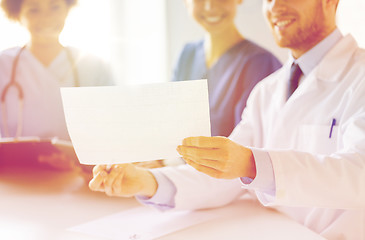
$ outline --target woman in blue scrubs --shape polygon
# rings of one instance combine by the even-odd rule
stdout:
[[[243,109],[246,105],[246,101],[253,87],[261,80],[282,66],[274,55],[251,41],[243,37],[237,28],[234,22],[238,5],[242,3],[242,0],[184,0],[189,13],[193,18],[205,31],[204,39],[197,42],[192,42],[185,45],[180,55],[176,65],[172,81],[208,79],[211,126],[212,136],[229,136],[235,126],[239,123]]]
[[[236,125],[240,122],[242,112],[246,105],[246,101],[253,87],[261,80],[281,67],[281,63],[273,54],[247,39],[242,36],[234,22],[238,5],[242,3],[242,0],[184,0],[189,13],[198,24],[204,29],[205,33],[204,37],[201,41],[187,43],[180,54],[173,74],[172,81],[178,81],[207,79],[208,83],[211,129],[212,136],[229,136]],[[180,157],[176,159],[167,159],[148,162],[136,163],[141,167],[151,168],[178,165],[184,162]]]

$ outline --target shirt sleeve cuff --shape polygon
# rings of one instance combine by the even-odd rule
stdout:
[[[252,179],[248,177],[242,177],[240,178],[244,188],[256,190],[271,195],[275,195],[276,190],[275,187],[275,181],[274,172],[271,160],[269,153],[260,149],[251,148],[255,161],[256,167],[256,178]]]
[[[176,193],[176,188],[175,186],[169,178],[160,171],[156,169],[150,169],[149,171],[153,174],[158,184],[158,187],[156,192],[155,195],[150,198],[145,197],[141,196],[136,196],[136,199],[141,203],[145,205],[149,205],[154,207],[158,209],[159,210],[163,211],[171,209],[175,207],[175,203],[174,200]]]

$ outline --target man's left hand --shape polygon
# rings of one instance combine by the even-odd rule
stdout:
[[[240,177],[246,177],[255,178],[256,174],[256,168],[254,158],[251,150],[240,145],[224,137],[188,137],[183,140],[183,144],[178,146],[177,150],[182,156],[186,163],[190,165],[199,171],[215,178],[226,179],[232,179]]]

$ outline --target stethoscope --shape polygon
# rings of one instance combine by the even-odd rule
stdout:
[[[26,46],[23,46],[19,51],[14,59],[12,67],[10,80],[5,86],[1,94],[1,106],[3,126],[5,137],[10,137],[8,126],[7,113],[6,101],[6,97],[10,88],[13,87],[17,90],[18,94],[18,102],[17,125],[15,138],[21,136],[23,125],[23,121],[24,99],[24,93],[22,88],[20,84],[16,80],[16,71],[18,64],[19,58]],[[77,69],[73,58],[71,52],[68,48],[65,48],[66,53],[69,61],[71,63],[74,80],[75,87],[79,87],[80,85]]]

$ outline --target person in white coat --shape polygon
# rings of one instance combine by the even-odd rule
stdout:
[[[242,120],[229,137],[192,137],[184,139],[183,144],[177,150],[189,165],[148,171],[130,165],[117,165],[109,172],[105,170],[105,166],[94,167],[94,179],[88,184],[92,190],[103,191],[112,196],[137,196],[140,201],[161,209],[190,209],[209,208],[228,204],[247,192],[251,192],[263,205],[272,207],[288,215],[327,239],[365,239],[365,50],[359,48],[351,35],[343,36],[336,26],[335,18],[339,0],[308,0],[304,1],[264,0],[263,8],[274,36],[278,45],[291,49],[291,56],[283,67],[265,79],[255,87],[250,96],[242,116]],[[292,94],[288,94],[288,86],[290,71],[294,62],[300,69],[297,80],[299,85]]]
[[[77,0],[1,0],[1,6],[8,19],[18,22],[29,32],[30,40],[25,46],[6,49],[0,52],[0,88],[1,100],[0,123],[0,136],[4,138],[37,137],[42,139],[54,138],[69,140],[61,99],[60,87],[68,87],[112,85],[113,81],[111,72],[107,63],[102,59],[72,47],[65,47],[60,43],[59,38],[70,10],[77,4]],[[62,161],[64,156],[44,157],[40,158],[56,168],[69,168],[69,161]]]

